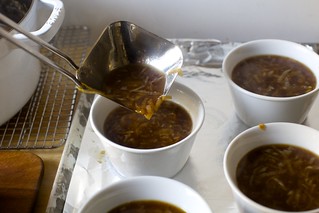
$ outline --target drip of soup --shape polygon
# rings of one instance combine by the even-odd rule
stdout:
[[[288,97],[301,95],[309,92],[315,89],[316,85],[316,78],[311,70],[303,64],[293,59],[286,57],[274,55],[259,55],[261,56],[256,56],[245,59],[236,65],[232,73],[232,80],[239,86],[251,92],[262,95],[276,97]]]
[[[244,156],[240,161],[237,168],[236,176],[239,189],[248,197],[260,204],[274,209],[286,211],[305,211],[319,208],[319,156],[308,150],[295,146],[280,144],[274,145],[265,145],[254,149]]]
[[[188,112],[180,105],[174,102],[165,100],[157,111],[150,120],[144,118],[141,114],[135,113],[123,107],[119,107],[113,110],[107,117],[104,126],[104,135],[110,140],[118,144],[128,147],[142,149],[149,149],[162,147],[171,145],[183,139],[189,135],[192,129],[192,120]]]
[[[134,201],[122,204],[108,212],[109,213],[187,213],[184,211],[180,208],[172,204],[165,202],[153,200],[142,200],[138,201]]]

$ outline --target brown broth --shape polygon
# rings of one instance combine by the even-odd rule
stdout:
[[[257,148],[251,151],[242,158],[239,163],[236,172],[237,184],[240,190],[248,197],[260,204],[274,209],[286,211],[304,211],[319,208],[319,156],[309,151],[299,147],[288,145],[266,145]]]
[[[128,64],[128,65],[114,69],[107,75],[104,80],[104,84],[103,95],[129,109],[134,110],[138,113],[142,114],[149,119],[158,108],[162,102],[163,98],[163,94],[166,81],[165,74],[158,70],[153,67],[142,64]]]
[[[116,207],[107,213],[187,213],[180,208],[172,204],[160,201],[150,200],[139,200],[141,201],[136,201],[125,203],[117,207]]]
[[[157,111],[150,120],[145,119],[142,115],[133,112],[122,107],[118,107],[111,112],[106,119],[104,126],[104,135],[110,140],[116,143],[127,147],[143,149],[149,149],[163,147],[176,143],[189,135],[192,129],[192,120],[188,112],[181,106],[171,101],[165,100]]]
[[[241,87],[251,92],[262,95],[277,97],[288,97],[295,96],[307,93],[313,90],[316,86],[316,78],[310,69],[303,64],[291,58],[274,55],[261,55],[248,58],[242,61],[236,65],[232,73],[232,80]]]

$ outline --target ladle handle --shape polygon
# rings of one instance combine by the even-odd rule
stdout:
[[[81,82],[70,72],[62,67],[58,65],[48,58],[24,43],[14,38],[10,33],[3,29],[3,27],[0,27],[0,35],[12,43],[16,45],[30,54],[37,58],[41,61],[47,64],[55,69],[67,77],[76,84],[77,87],[82,88],[83,88],[83,86]],[[23,29],[17,24],[5,16],[1,13],[0,14],[0,21],[12,28],[24,35],[28,38],[33,41],[37,44],[45,48],[51,52],[58,56],[68,63],[75,71],[79,68],[71,58],[53,46]]]

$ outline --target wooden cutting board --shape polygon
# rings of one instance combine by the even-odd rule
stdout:
[[[38,191],[39,187],[43,174],[43,162],[41,158],[34,154],[29,152],[19,151],[0,151],[0,213],[14,213],[18,212],[23,213],[32,212]]]

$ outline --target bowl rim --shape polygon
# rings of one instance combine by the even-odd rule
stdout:
[[[212,213],[211,209],[205,199],[194,189],[188,185],[177,180],[165,177],[157,176],[145,175],[147,176],[137,176],[124,179],[121,179],[105,187],[92,195],[80,208],[80,213],[84,210],[89,207],[90,203],[107,193],[113,191],[117,188],[123,185],[131,184],[132,183],[134,184],[138,182],[140,183],[147,182],[154,182],[154,184],[156,184],[160,183],[165,185],[168,184],[172,184],[176,185],[176,186],[184,189],[190,193],[186,193],[187,195],[191,194],[197,198],[201,203],[201,206],[206,209],[207,209],[207,213]],[[163,200],[157,199],[150,199],[153,200],[157,200],[161,201]],[[169,204],[169,201],[165,201],[163,202],[168,202]],[[137,200],[142,200],[140,199],[134,199]]]

